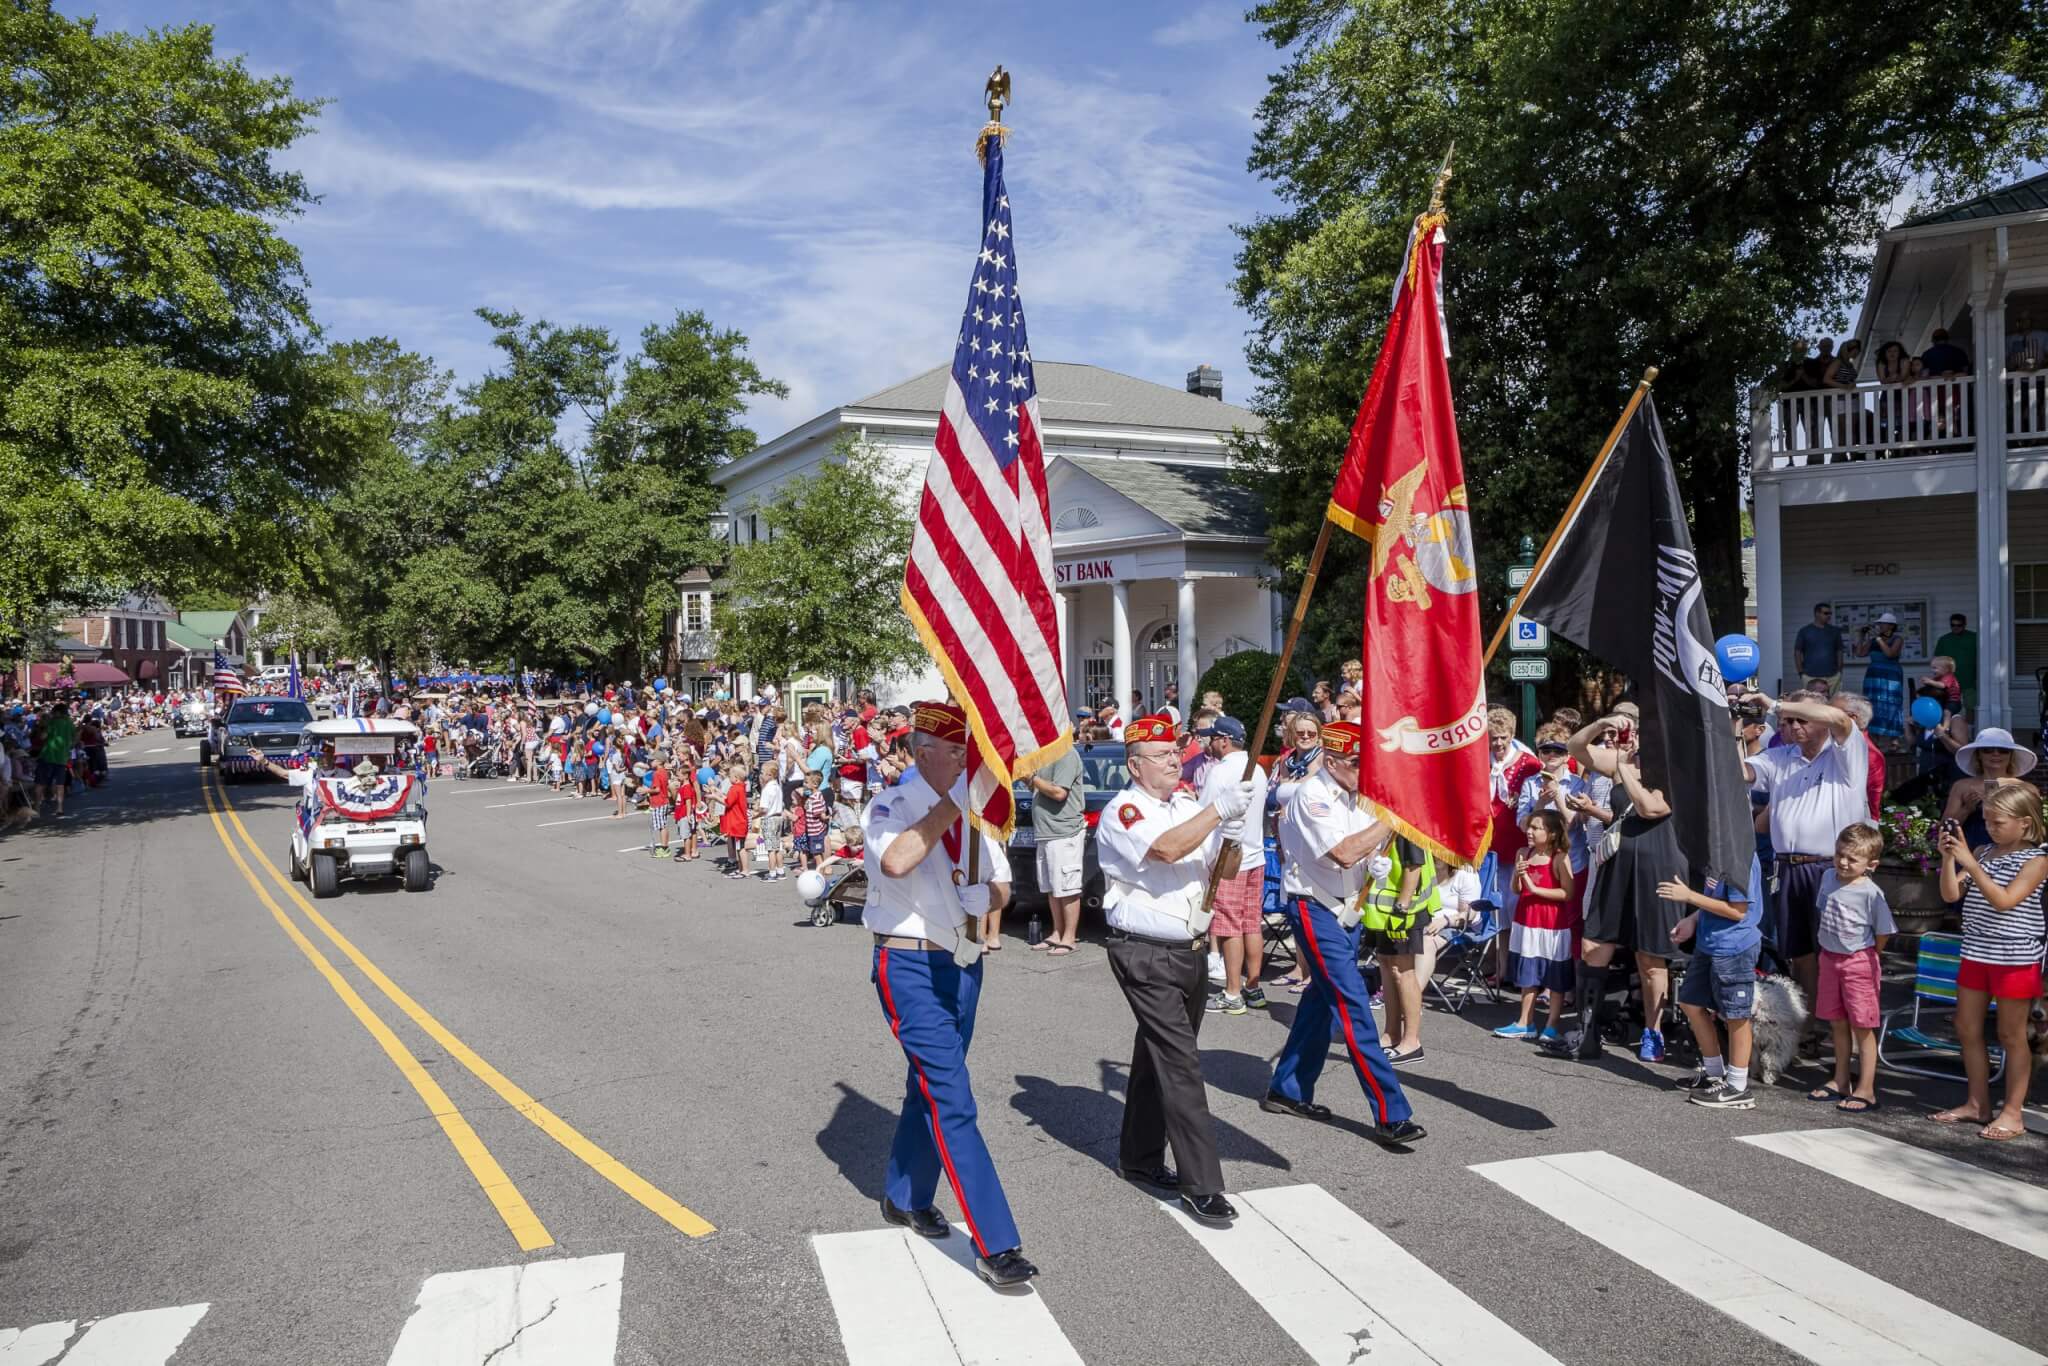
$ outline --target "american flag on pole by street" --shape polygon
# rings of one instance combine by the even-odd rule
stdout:
[[[230,665],[222,652],[217,648],[214,653],[213,668],[213,689],[218,692],[238,694],[245,692],[246,688],[240,676]]]
[[[1058,757],[1072,742],[1055,609],[1049,510],[1037,401],[1021,300],[999,131],[985,131],[982,236],[921,499],[902,594],[902,604],[970,724],[968,768],[970,819],[985,831],[1007,840],[1014,824],[1013,782]]]

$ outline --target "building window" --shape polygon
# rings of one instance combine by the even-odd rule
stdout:
[[[166,649],[165,623],[159,620],[154,623],[154,648],[159,651]]]
[[[761,540],[759,529],[759,519],[757,514],[749,514],[747,519],[748,527],[748,543],[755,543]]]
[[[2014,631],[2014,655],[2015,677],[2022,680],[2032,678],[2039,669],[2048,668],[2048,562],[2015,564],[2013,572]]]
[[[685,630],[692,632],[702,631],[705,627],[705,616],[708,603],[708,593],[688,592],[684,596]]]
[[[1084,662],[1084,703],[1092,709],[1100,699],[1113,693],[1114,683],[1114,660],[1110,658],[1086,658]]]
[[[1058,531],[1081,530],[1100,526],[1100,520],[1097,514],[1090,508],[1078,505],[1062,511],[1053,523],[1053,530]]]

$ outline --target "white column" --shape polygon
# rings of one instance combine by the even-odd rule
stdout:
[[[1113,657],[1112,690],[1119,714],[1127,721],[1133,719],[1129,714],[1134,668],[1129,603],[1129,583],[1119,579],[1111,582],[1111,640]]]
[[[1194,578],[1185,576],[1178,581],[1176,636],[1177,646],[1177,680],[1180,703],[1179,709],[1184,719],[1191,716],[1197,700],[1198,666],[1196,626],[1196,586]]]
[[[2009,727],[2010,652],[2009,631],[2010,572],[2006,427],[2003,374],[2005,300],[2002,293],[1972,293],[1972,312],[1977,321],[1977,413],[1976,464],[1977,532],[1976,545],[1979,708],[1972,720],[1975,726]],[[1941,612],[1930,603],[1929,633],[1935,631]]]
[[[1073,646],[1072,618],[1073,610],[1069,591],[1057,590],[1054,596],[1056,615],[1056,642],[1059,652],[1065,687],[1065,695],[1069,714],[1075,709],[1076,690],[1080,687],[1081,662],[1076,658]]]
[[[755,693],[755,684],[754,675],[750,672],[743,672],[739,675],[736,700],[743,702],[751,700]]]
[[[1284,646],[1285,634],[1286,611],[1282,596],[1276,587],[1269,586],[1264,589],[1269,607],[1270,628],[1270,652],[1277,656]]]
[[[1785,683],[1785,620],[1784,616],[1780,487],[1774,479],[1753,477],[1753,524],[1756,544],[1759,668],[1755,686],[1777,696]]]

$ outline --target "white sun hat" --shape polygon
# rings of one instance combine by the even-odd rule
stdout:
[[[2008,750],[2014,754],[2012,777],[2024,776],[2036,766],[2039,756],[2019,745],[2009,731],[2002,728],[1991,727],[1983,729],[1972,742],[1958,750],[1956,757],[1957,765],[1966,773],[1974,777],[1983,777],[1976,760],[1974,752],[1990,749]]]

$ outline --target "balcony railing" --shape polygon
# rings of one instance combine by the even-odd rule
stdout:
[[[1762,397],[1753,415],[1756,467],[1772,469],[1973,451],[1978,443],[1974,377],[1962,376],[1889,384],[1861,384],[1854,388],[1782,393]],[[2048,370],[2016,372],[2002,377],[2008,448],[2048,448]]]

